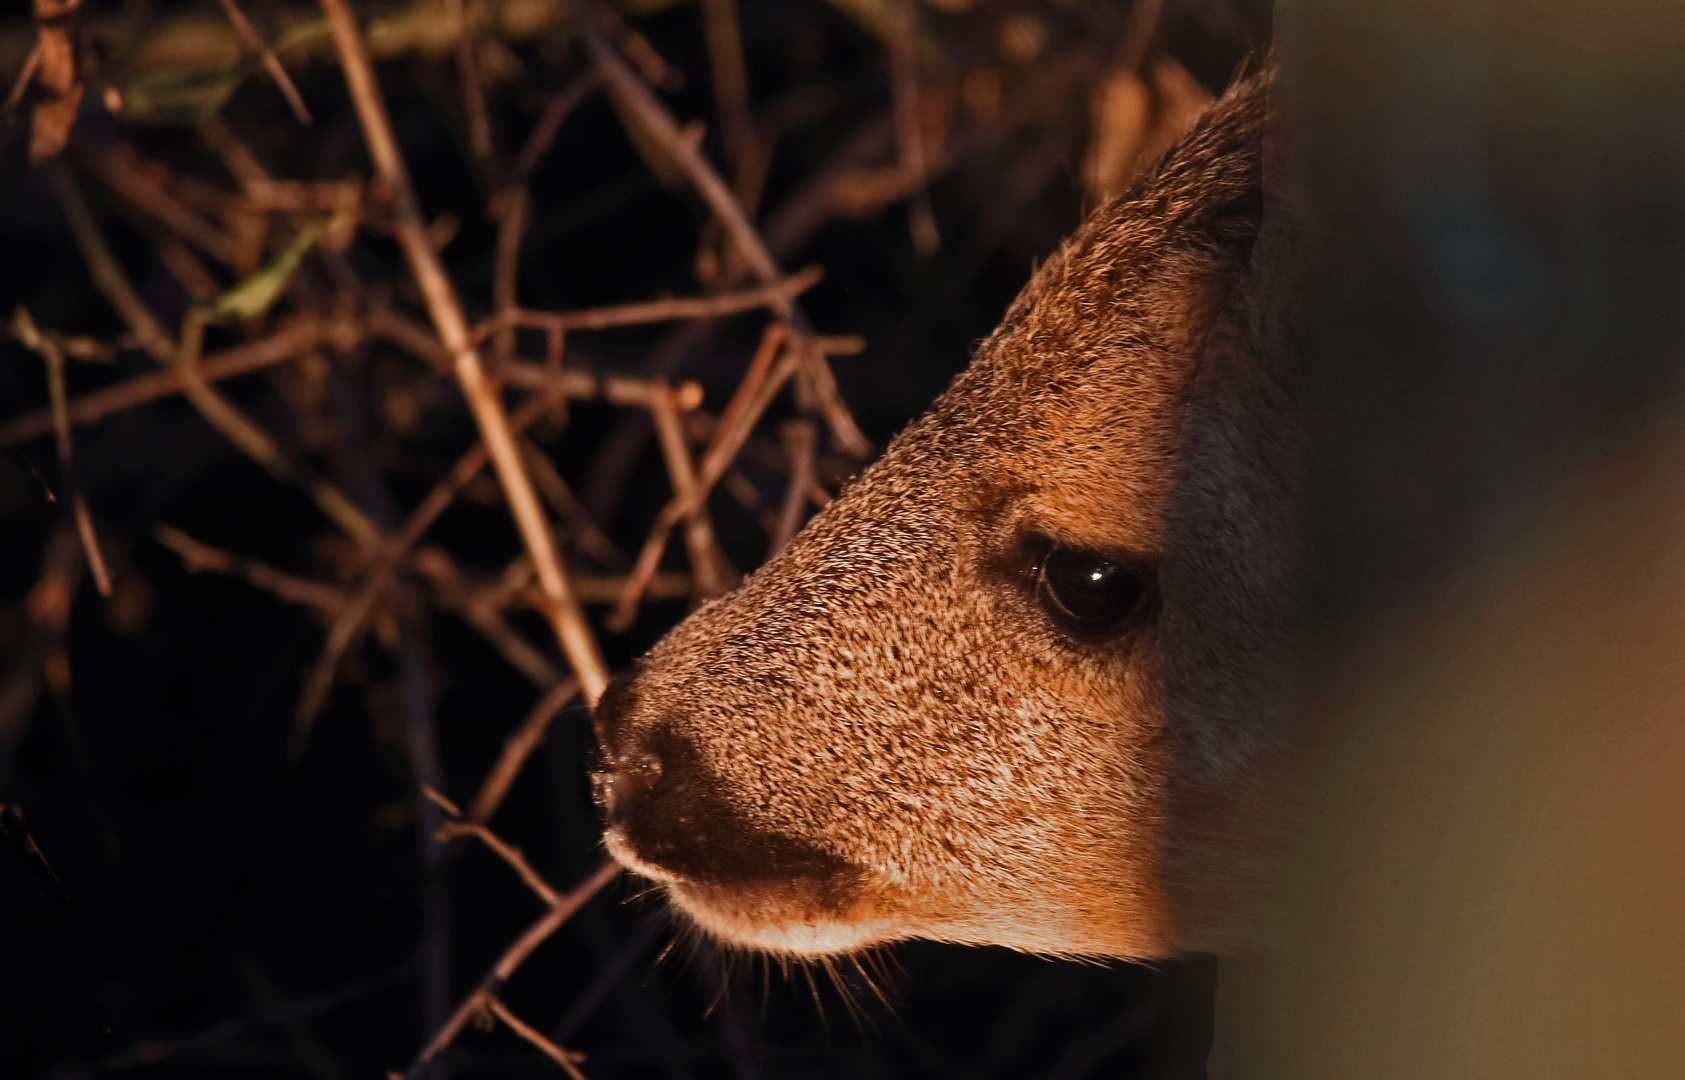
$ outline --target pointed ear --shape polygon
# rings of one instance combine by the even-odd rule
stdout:
[[[1233,279],[1247,263],[1264,214],[1264,151],[1271,79],[1266,72],[1241,82],[1211,106],[1190,131],[1141,176],[1132,189],[1100,213],[1114,220],[1133,220],[1151,235],[1154,249],[1162,252],[1168,265],[1186,259],[1205,263],[1206,270]]]
[[[1180,417],[1206,345],[1237,286],[1243,282],[1264,215],[1263,168],[1268,76],[1262,75],[1242,83],[1217,103],[1126,195],[1096,211],[1037,273],[943,407],[982,409],[1013,451],[991,457],[990,467],[1039,492],[1030,509],[1044,531],[1096,549],[1156,554],[1162,537],[1161,521],[1177,460]]]
[[[996,338],[1022,329],[1039,338],[1038,315],[1051,324],[1046,340],[1079,344],[1086,338],[1110,334],[1112,348],[1145,345],[1185,355],[1197,349],[1247,265],[1264,216],[1264,146],[1270,82],[1268,71],[1249,77],[1226,94],[1121,197],[1095,211],[1040,272],[1010,309]],[[1094,333],[1070,333],[1085,325]]]

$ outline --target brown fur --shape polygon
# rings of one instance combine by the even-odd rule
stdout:
[[[1242,839],[1228,825],[1270,745],[1266,685],[1282,613],[1292,529],[1269,515],[1292,440],[1249,414],[1285,416],[1268,359],[1266,279],[1248,270],[1262,221],[1266,77],[1235,89],[1129,194],[1096,212],[1036,275],[964,374],[853,486],[742,587],[700,609],[612,686],[598,710],[608,849],[627,866],[663,883],[677,905],[719,938],[786,953],[824,954],[912,936],[1047,952],[1153,958],[1235,937],[1234,920],[1212,914],[1245,885],[1228,867]],[[1035,595],[1040,537],[1151,568],[1149,598],[1121,634],[1087,640],[1052,621]]]

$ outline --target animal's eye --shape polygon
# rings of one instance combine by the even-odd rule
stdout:
[[[1097,553],[1056,545],[1049,549],[1041,562],[1037,591],[1043,605],[1053,616],[1077,629],[1092,631],[1107,628],[1123,621],[1136,607],[1143,593],[1143,580],[1139,568],[1111,560]]]

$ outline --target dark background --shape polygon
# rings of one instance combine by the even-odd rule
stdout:
[[[300,683],[321,646],[322,621],[234,578],[191,573],[150,532],[157,522],[302,575],[332,575],[314,506],[252,465],[179,400],[166,400],[77,429],[77,462],[118,579],[115,596],[102,600],[83,576],[68,627],[69,694],[50,694],[38,673],[52,651],[23,606],[67,501],[49,438],[0,450],[0,641],[7,689],[35,697],[0,727],[0,801],[10,808],[0,859],[0,1076],[375,1076],[406,1067],[425,1038],[420,954],[423,871],[394,657],[373,638],[355,649],[299,763],[284,754]],[[1200,1076],[1209,1037],[1210,965],[1090,965],[913,943],[885,957],[884,1002],[863,980],[771,972],[674,935],[659,904],[623,881],[592,902],[522,968],[503,995],[517,1013],[588,1058],[590,1077],[973,1077]],[[1079,220],[1091,78],[1076,78],[1023,124],[966,152],[930,188],[943,247],[920,256],[898,204],[864,221],[832,219],[777,254],[786,268],[822,263],[828,275],[803,301],[821,332],[864,334],[867,352],[833,362],[844,397],[878,446],[930,401],[992,326],[1031,270]],[[533,178],[534,215],[521,260],[520,299],[531,308],[564,309],[698,291],[692,265],[705,213],[694,196],[660,186],[599,93],[571,116]],[[282,371],[244,377],[223,387],[276,437],[335,476],[349,475],[359,454],[379,471],[367,498],[410,507],[473,437],[453,385],[373,345],[334,368],[330,439],[306,431]],[[798,114],[778,142],[763,207],[776,208],[890,101],[881,45],[836,8],[819,0],[741,0],[752,100],[757,115]],[[487,311],[495,230],[465,155],[449,60],[416,58],[382,64],[382,83],[428,218],[452,212],[462,226],[444,256],[472,317]],[[0,306],[27,305],[41,326],[113,340],[122,328],[90,281],[42,174],[26,163],[27,116],[14,113],[0,139]],[[536,694],[455,616],[431,613],[424,632],[447,794],[465,801]],[[578,707],[561,715],[492,825],[561,888],[581,879],[599,859],[584,766],[590,727]],[[580,403],[563,430],[540,431],[542,445],[612,539],[633,551],[668,494],[659,458],[633,413]],[[321,64],[294,73],[318,122],[301,130],[265,78],[249,78],[221,114],[279,177],[328,178],[368,169],[337,67]],[[947,74],[993,63],[1005,19],[1032,15],[1047,32],[1043,55],[1006,82],[1063,64],[1104,65],[1123,30],[1127,4],[981,1],[961,16],[920,8]],[[447,863],[453,1003],[539,911],[531,895],[482,847],[462,846]],[[656,371],[701,380],[716,411],[739,377],[762,324],[757,316],[732,319],[681,349],[662,327],[572,337],[568,362],[605,371]],[[1215,92],[1270,31],[1266,4],[1166,3],[1155,41]],[[697,8],[684,3],[632,21],[686,81],[664,97],[681,119],[713,116]],[[520,549],[496,496],[461,500],[429,535],[465,565],[492,573]],[[178,322],[186,295],[158,261],[146,230],[82,178],[121,261],[166,326]],[[124,139],[180,171],[230,183],[186,129],[120,125],[89,96],[75,138],[91,146]],[[492,92],[492,116],[504,146],[517,147],[535,118],[535,98],[583,70],[578,45],[550,54],[517,45],[528,81]],[[455,1075],[556,1074],[536,1051],[502,1031],[465,1034],[445,1059]],[[0,346],[0,413],[17,416],[46,402],[40,359],[8,340]],[[760,560],[766,540],[746,514],[717,493],[711,505],[727,552],[740,568]],[[651,604],[627,635],[601,634],[612,665],[624,665],[684,612]],[[423,402],[424,423],[401,438],[368,419],[394,383]],[[132,349],[111,365],[71,364],[72,395],[153,369]],[[369,280],[403,278],[394,248],[370,238],[352,252]],[[783,482],[775,472],[746,470],[775,504]],[[516,626],[549,649],[542,622],[516,614]],[[831,457],[821,476],[831,485],[852,466]],[[21,11],[5,29],[28,38]]]

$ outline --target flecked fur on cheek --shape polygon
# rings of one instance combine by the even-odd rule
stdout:
[[[599,712],[599,734],[627,795],[609,806],[611,852],[666,885],[676,904],[707,930],[731,941],[783,952],[835,952],[908,936],[1000,945],[1051,953],[1159,957],[1177,948],[1161,871],[1166,815],[1165,722],[1155,679],[1156,623],[1151,610],[1106,635],[1072,635],[1038,600],[1034,543],[1127,554],[1149,573],[1165,546],[1164,512],[1174,478],[1182,401],[1200,345],[1255,232],[1264,79],[1233,94],[1129,197],[1098,212],[1045,267],[945,396],[787,548],[732,593],[703,607],[652,650],[625,691]]]

